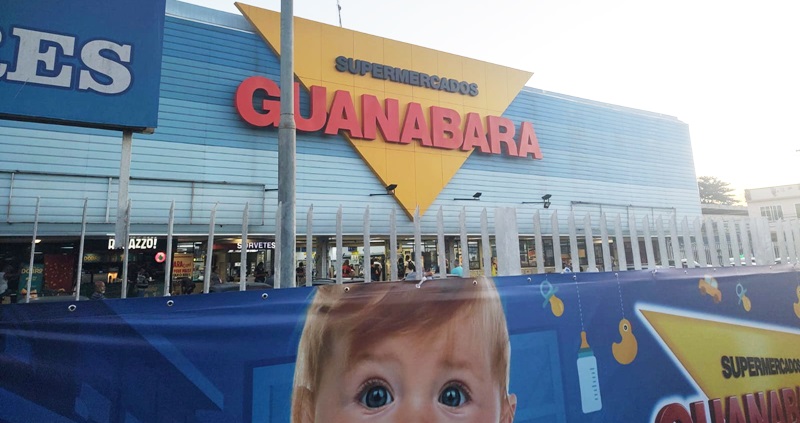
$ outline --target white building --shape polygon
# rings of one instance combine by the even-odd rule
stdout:
[[[748,213],[750,217],[766,217],[770,222],[774,222],[780,219],[787,220],[797,219],[800,214],[800,183],[796,184],[752,189],[745,189],[745,197],[747,204]]]
[[[792,241],[800,237],[800,184],[786,185],[745,190],[745,198],[747,202],[748,213],[750,217],[763,217],[768,220],[775,252],[776,262],[787,262],[779,258],[796,257],[795,245]]]

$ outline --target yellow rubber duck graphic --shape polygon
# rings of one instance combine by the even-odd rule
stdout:
[[[800,286],[798,286],[796,290],[797,298],[798,298],[798,302],[793,304],[794,312],[799,319],[800,317]]]
[[[618,343],[613,343],[612,350],[614,358],[621,364],[626,365],[631,363],[635,358],[638,352],[638,343],[632,331],[632,327],[630,323],[627,319],[623,318],[619,324],[619,332],[621,336],[621,341]]]

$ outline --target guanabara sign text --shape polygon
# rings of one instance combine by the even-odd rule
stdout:
[[[361,113],[357,113],[354,101],[349,91],[336,89],[330,107],[326,108],[327,88],[313,85],[310,90],[311,98],[310,116],[306,118],[300,115],[299,102],[295,102],[295,122],[299,131],[312,132],[323,130],[325,134],[334,135],[346,130],[350,138],[373,141],[377,138],[379,131],[386,143],[408,144],[416,141],[423,147],[467,151],[477,150],[486,153],[541,159],[542,155],[532,124],[528,122],[521,122],[518,132],[511,119],[497,116],[482,117],[477,113],[472,112],[463,117],[456,111],[445,107],[431,106],[424,110],[421,104],[414,102],[403,105],[405,112],[401,120],[401,105],[397,99],[387,98],[382,102],[375,95],[363,94],[359,98]],[[278,97],[280,93],[277,83],[267,78],[255,76],[247,79],[240,84],[236,94],[236,107],[241,117],[250,124],[261,127],[278,127],[280,118],[280,103],[278,99],[264,99],[257,110],[253,106],[254,95],[259,91],[270,97]],[[295,90],[299,92],[299,84],[295,83]]]

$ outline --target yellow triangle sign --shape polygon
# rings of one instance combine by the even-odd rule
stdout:
[[[425,112],[434,106],[455,110],[462,117],[474,112],[482,116],[501,116],[533,73],[509,68],[295,17],[295,74],[300,83],[307,88],[314,86],[326,87],[328,108],[336,91],[347,91],[354,100],[365,94],[375,96],[382,105],[387,98],[398,100],[401,115],[405,115],[407,104],[418,103]],[[379,130],[375,140],[359,139],[341,131],[383,185],[396,184],[395,198],[410,218],[418,205],[422,214],[433,202],[473,151],[452,150],[423,146],[416,142],[405,143],[387,142]],[[454,81],[467,81],[476,85],[477,96],[395,82],[390,79],[339,71],[335,66],[337,57],[352,58],[393,68],[411,70],[428,75],[440,75]],[[280,56],[280,13],[239,3],[235,4],[275,53]],[[356,100],[354,104],[357,114],[361,116],[361,102]]]
[[[646,310],[641,309],[642,314],[707,397],[711,399],[722,399],[754,392],[765,392],[786,387],[792,388],[797,385],[800,357],[797,350],[800,343],[800,334],[769,329]]]

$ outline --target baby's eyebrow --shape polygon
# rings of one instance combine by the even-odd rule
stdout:
[[[474,364],[472,361],[460,359],[455,357],[447,357],[440,361],[441,366],[452,369],[470,369],[474,368]]]
[[[377,354],[373,352],[363,351],[361,352],[356,352],[347,359],[347,365],[348,369],[351,369],[362,363],[367,362],[384,363],[389,362],[393,362],[395,363],[400,361],[396,354],[392,352],[388,352],[380,354]]]
[[[480,383],[484,378],[481,376],[482,372],[477,370],[479,364],[469,360],[465,360],[458,357],[448,356],[439,362],[439,367],[444,370],[449,371],[462,371],[466,372],[477,379]]]

